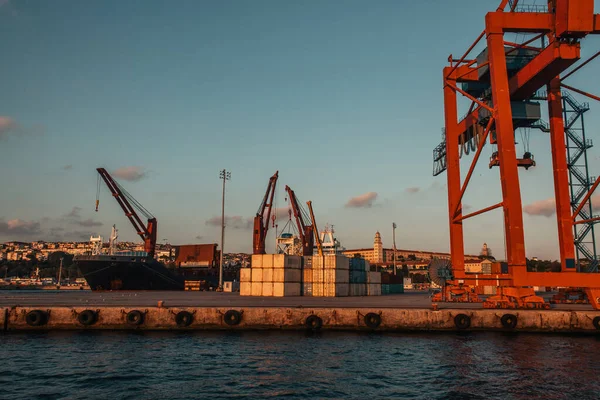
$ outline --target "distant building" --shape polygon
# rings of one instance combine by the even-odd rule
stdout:
[[[374,244],[372,248],[368,248],[348,249],[341,252],[348,257],[352,257],[357,254],[369,261],[371,264],[386,265],[394,265],[394,252],[393,248],[384,248],[382,241],[381,234],[376,232],[374,240]],[[450,259],[450,254],[446,253],[426,251],[415,250],[397,249],[398,264],[404,264],[408,261],[423,260],[429,260],[433,258]],[[478,259],[478,255],[465,255],[470,259]]]

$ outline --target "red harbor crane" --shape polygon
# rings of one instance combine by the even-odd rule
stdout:
[[[265,243],[267,235],[269,222],[270,220],[273,207],[273,201],[275,193],[276,184],[278,177],[278,171],[270,178],[270,179],[262,202],[258,210],[254,219],[253,240],[253,254],[265,254]]]
[[[433,265],[438,280],[444,283],[444,297],[460,294],[465,301],[470,301],[468,291],[478,286],[497,286],[497,295],[486,299],[483,307],[502,308],[549,308],[541,297],[536,296],[532,286],[583,288],[595,310],[600,308],[600,275],[597,271],[598,261],[595,254],[590,264],[595,269],[585,270],[575,252],[575,246],[581,250],[580,242],[573,236],[581,233],[576,228],[580,224],[589,226],[600,221],[600,217],[593,215],[589,199],[600,182],[584,178],[585,183],[577,193],[570,187],[569,174],[577,178],[571,157],[573,149],[565,144],[574,134],[569,131],[574,122],[566,107],[582,110],[571,98],[570,91],[600,102],[600,97],[563,83],[574,73],[598,56],[599,52],[570,70],[581,58],[582,39],[591,34],[600,34],[600,14],[594,14],[594,0],[548,0],[539,5],[525,5],[517,0],[502,0],[498,8],[485,16],[485,28],[461,58],[448,57],[449,65],[443,69],[445,122],[444,140],[434,151],[434,176],[447,170],[448,203],[451,261]],[[518,159],[515,147],[515,132],[517,128],[526,129],[535,128],[548,133],[551,149],[556,213],[561,266],[560,272],[540,272],[527,270],[521,190],[518,167],[535,166],[531,153],[526,149],[523,157]],[[507,266],[499,274],[489,275],[468,274],[465,270],[465,257],[463,226],[466,220],[495,209],[503,211]],[[495,204],[465,215],[462,201],[483,148],[488,142],[498,147],[489,166],[498,166],[502,199]],[[475,153],[466,176],[462,179],[460,160],[463,154],[469,155],[469,148]],[[459,119],[458,94],[472,102],[467,115]],[[529,35],[530,39],[520,43],[509,42],[506,33]],[[487,44],[481,53],[472,57],[472,51],[482,39]],[[549,123],[540,121],[542,105],[548,108]]]
[[[314,247],[314,226],[310,223],[310,219],[300,205],[294,191],[290,187],[286,185],[285,189],[288,194],[289,199],[296,222],[299,235],[302,243],[303,255],[308,256],[312,256]]]
[[[108,172],[103,168],[96,168],[99,174],[97,188],[96,211],[98,211],[100,186],[100,177],[103,179],[113,196],[119,204],[130,221],[137,233],[144,242],[144,250],[150,257],[154,257],[157,238],[157,219],[120,185],[116,182]],[[136,210],[142,214],[147,218],[147,225],[144,225]]]

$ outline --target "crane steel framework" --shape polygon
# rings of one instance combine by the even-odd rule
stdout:
[[[290,187],[286,185],[285,189],[288,194],[290,202],[296,222],[298,231],[302,244],[303,251],[302,252],[304,256],[312,256],[314,251],[314,227],[308,219],[305,212],[301,207],[296,196],[294,191]]]
[[[265,254],[266,247],[266,243],[265,243],[268,231],[269,223],[273,209],[273,202],[275,194],[275,190],[278,177],[278,170],[270,179],[264,196],[264,197],[253,221],[253,254]]]
[[[136,200],[121,186],[120,186],[104,168],[97,168],[98,175],[104,180],[112,195],[118,203],[130,221],[137,233],[144,242],[144,251],[147,252],[149,257],[154,257],[157,239],[157,219]],[[147,219],[147,225],[146,227],[137,213],[136,209],[144,215]],[[98,211],[99,199],[100,182],[98,182],[96,205],[96,211]]]
[[[488,13],[485,18],[485,29],[460,59],[449,58],[450,65],[443,69],[445,117],[445,143],[434,150],[434,158],[438,165],[433,175],[447,169],[448,200],[451,256],[451,277],[448,292],[454,287],[488,285],[499,286],[498,294],[484,303],[485,307],[547,307],[543,300],[535,295],[531,286],[556,286],[584,288],[593,307],[600,309],[600,274],[578,272],[575,257],[574,230],[576,225],[590,225],[600,219],[582,211],[600,182],[600,178],[590,187],[583,185],[584,190],[572,204],[569,174],[573,158],[567,159],[568,150],[565,144],[565,127],[562,88],[600,101],[599,97],[567,85],[562,82],[592,59],[586,61],[561,78],[561,74],[580,59],[580,40],[590,34],[600,34],[600,14],[594,14],[594,0],[549,0],[547,6],[519,6],[518,0],[503,0],[496,11]],[[516,127],[531,127],[538,118],[540,104],[533,101],[545,85],[547,92],[545,98],[548,108],[556,209],[561,265],[561,272],[528,272],[526,266],[522,208],[518,167],[527,165],[526,160],[517,158],[514,137]],[[508,271],[492,277],[466,275],[464,267],[463,220],[497,208],[503,209]],[[488,139],[493,144],[497,144],[502,201],[481,210],[463,215],[462,200],[482,150]],[[461,179],[459,160],[466,146],[476,153],[463,183]],[[458,93],[472,101],[468,114],[459,121],[457,102]],[[533,38],[520,44],[505,41],[505,33],[535,34]],[[467,59],[472,50],[485,37],[487,48],[475,58]]]

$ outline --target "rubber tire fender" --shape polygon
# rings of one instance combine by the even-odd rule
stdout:
[[[138,310],[133,310],[128,312],[126,316],[126,320],[129,325],[133,325],[135,326],[143,324],[144,320],[144,313]]]
[[[593,326],[598,330],[600,330],[600,316],[596,316],[592,321]]]
[[[512,314],[504,314],[501,318],[501,323],[504,328],[509,329],[514,329],[516,326],[518,321],[518,317],[516,315]]]
[[[190,325],[193,321],[193,314],[187,311],[181,311],[177,313],[175,317],[175,321],[178,327],[186,327]]]
[[[96,323],[97,322],[97,318],[98,316],[96,312],[88,309],[89,310],[85,310],[78,314],[77,318],[79,323],[85,326],[90,326]]]
[[[454,318],[454,323],[456,327],[460,330],[468,329],[469,328],[471,323],[471,319],[468,315],[464,314],[460,313],[462,314],[457,314]]]
[[[47,312],[40,310],[31,310],[33,311],[28,312],[25,319],[27,324],[31,326],[41,326],[45,325],[48,321],[48,316]]]
[[[379,327],[381,323],[381,317],[379,314],[373,313],[367,313],[364,317],[364,322],[366,326],[372,329],[375,329]]]
[[[318,316],[313,314],[308,316],[305,321],[305,326],[309,329],[315,331],[321,329],[323,323],[322,319]]]
[[[242,315],[239,311],[235,310],[228,310],[224,315],[223,319],[226,324],[232,326],[238,325],[241,321],[242,319]]]

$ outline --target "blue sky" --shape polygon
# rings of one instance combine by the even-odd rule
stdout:
[[[375,231],[381,231],[385,246],[391,246],[391,222],[396,221],[398,247],[447,251],[448,237],[445,174],[432,178],[432,149],[440,142],[443,119],[441,72],[450,52],[459,57],[483,28],[485,12],[495,9],[499,1],[324,1],[320,2],[262,1],[61,1],[0,0],[0,47],[2,54],[0,117],[0,183],[2,198],[0,213],[0,240],[83,239],[100,232],[107,238],[111,225],[116,223],[122,240],[138,239],[122,212],[103,185],[98,214],[94,210],[97,166],[120,172],[122,185],[159,219],[159,239],[176,244],[220,241],[220,230],[209,222],[220,214],[220,168],[233,172],[227,190],[226,214],[233,218],[227,231],[226,251],[251,251],[251,233],[246,223],[256,212],[271,174],[280,170],[276,207],[286,208],[284,185],[293,187],[301,201],[313,200],[318,225],[334,224],[337,236],[346,247],[370,247]],[[553,197],[548,136],[533,131],[530,146],[540,167],[521,173],[524,205]],[[466,252],[477,252],[485,240],[500,258],[504,250],[500,210],[465,223]],[[524,215],[528,256],[557,257],[555,216]],[[481,163],[464,200],[473,210],[500,202],[498,172]],[[600,94],[596,61],[569,80],[572,85]],[[588,137],[595,140],[600,122],[598,104],[586,116]],[[376,192],[370,207],[345,208],[350,198]],[[587,38],[582,45],[584,58],[599,50],[600,38]],[[597,150],[592,148],[592,174],[600,168]],[[486,161],[492,150],[487,145],[482,161]],[[470,159],[463,160],[465,173]],[[271,230],[269,244],[275,243]]]

